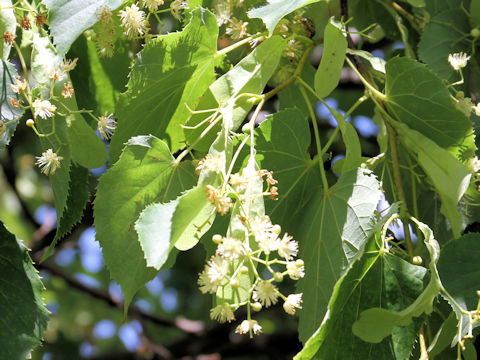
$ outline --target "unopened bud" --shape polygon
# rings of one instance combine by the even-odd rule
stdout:
[[[412,260],[412,263],[415,265],[421,265],[423,261],[422,257],[420,256],[414,256]]]
[[[295,261],[295,265],[299,268],[303,266],[304,266],[304,261],[302,259],[298,259]]]
[[[250,127],[250,123],[247,123],[243,125],[242,128],[242,132],[246,134],[249,134],[251,129]]]
[[[215,234],[214,236],[213,234],[212,241],[216,244],[220,244],[222,242],[223,238],[221,235],[217,234]]]
[[[480,37],[480,29],[478,28],[473,28],[470,33],[472,37],[476,38]]]
[[[242,266],[240,270],[240,273],[243,274],[243,275],[248,274],[249,270],[248,267],[244,266]]]
[[[278,282],[282,282],[283,280],[283,274],[279,272],[275,272],[273,276],[275,281]]]
[[[257,312],[259,312],[262,308],[262,307],[261,303],[257,302],[256,302],[252,304],[251,305],[252,309]]]
[[[26,126],[31,127],[35,126],[34,125],[34,120],[30,119],[26,120]]]
[[[240,284],[238,280],[236,279],[231,279],[230,284],[231,287],[235,289],[239,287]]]
[[[477,296],[479,296],[480,298],[480,290],[477,290],[476,292]]]

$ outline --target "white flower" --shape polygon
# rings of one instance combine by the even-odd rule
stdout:
[[[448,59],[449,64],[451,65],[454,70],[459,70],[467,65],[467,63],[470,58],[466,53],[461,52],[459,53],[449,54]]]
[[[245,334],[253,331],[253,332],[256,336],[262,332],[262,328],[258,323],[256,320],[245,320],[236,328],[235,332],[241,334]]]
[[[226,258],[231,259],[231,260],[239,258],[244,253],[241,241],[233,238],[227,237],[225,237],[222,242],[218,247],[218,253]]]
[[[116,128],[116,123],[114,119],[112,118],[113,114],[107,115],[107,111],[104,116],[100,116],[98,120],[98,122],[97,129],[102,139],[107,140],[110,138]]]
[[[235,173],[230,176],[230,180],[229,181],[232,186],[234,186],[237,192],[241,192],[245,191],[247,187],[249,182],[249,178],[243,174]]]
[[[143,0],[143,6],[147,8],[151,12],[157,11],[159,6],[163,5],[164,4],[164,0]]]
[[[473,107],[474,113],[475,111],[476,116],[479,116],[480,118],[480,103],[477,103],[477,105]]]
[[[21,78],[17,79],[16,80],[16,84],[10,84],[10,86],[13,92],[19,94],[25,90],[27,85],[26,80]]]
[[[47,175],[52,175],[55,173],[56,169],[61,167],[61,160],[63,160],[63,157],[59,156],[55,153],[54,153],[52,149],[49,149],[41,154],[43,155],[35,158],[37,159],[36,164],[37,165],[41,168],[41,172]]]
[[[283,307],[286,313],[293,315],[295,314],[296,309],[300,309],[302,308],[301,303],[302,305],[302,297],[303,293],[299,293],[301,294],[291,294],[288,296],[286,301],[284,302]]]
[[[47,100],[43,100],[37,99],[32,103],[32,107],[34,108],[34,115],[35,117],[39,116],[43,119],[54,116],[54,112],[56,111],[56,106],[52,104]]]
[[[218,153],[210,154],[210,153],[205,156],[205,158],[199,161],[197,166],[195,170],[196,173],[199,174],[204,170],[214,172],[218,174],[222,172],[222,171],[225,167],[225,161],[224,156],[219,151]]]
[[[258,217],[257,215],[250,223],[251,229],[256,241],[261,249],[267,254],[273,251],[277,251],[277,243],[278,233],[275,231],[276,227],[271,222],[270,218],[267,216]]]
[[[132,6],[127,6],[125,10],[119,11],[119,16],[122,22],[121,25],[126,30],[125,33],[129,39],[134,39],[138,35],[143,35],[147,30],[147,23],[145,19],[145,13],[139,9],[136,4],[132,4]]]
[[[232,40],[239,40],[244,37],[249,35],[247,32],[247,28],[248,22],[245,22],[241,20],[235,19],[237,18],[232,18],[230,21],[230,25],[226,28],[225,33],[230,36]]]
[[[278,244],[278,253],[279,255],[287,260],[290,260],[297,255],[298,251],[298,244],[296,241],[292,241],[293,238],[286,233],[285,233],[283,237]]]
[[[230,322],[235,319],[234,313],[233,312],[230,307],[226,302],[225,304],[219,305],[218,305],[210,310],[210,317],[212,320],[216,320],[221,323]]]
[[[217,290],[219,284],[217,283],[212,282],[206,271],[207,266],[205,269],[201,274],[200,272],[198,280],[197,282],[199,286],[199,290],[204,294],[209,293],[215,293]]]
[[[212,282],[219,284],[227,274],[229,267],[229,262],[221,257],[219,256],[215,256],[210,259],[207,265],[205,271],[206,269],[207,274]]]
[[[78,57],[73,59],[66,59],[65,57],[60,65],[61,70],[65,72],[68,72],[74,69],[75,69],[76,65],[77,65]]]
[[[480,161],[476,155],[475,157],[469,160],[468,166],[473,173],[479,172],[480,170]]]
[[[467,97],[466,97],[459,99],[455,104],[456,108],[461,111],[468,117],[470,117],[471,113],[474,108],[471,98]]]
[[[279,294],[276,288],[270,281],[260,280],[255,287],[253,294],[253,299],[262,303],[266,308],[277,303]]]
[[[182,21],[181,10],[189,9],[188,2],[180,0],[174,0],[170,5],[172,15],[179,21]]]
[[[218,26],[220,26],[224,24],[227,24],[232,15],[230,4],[227,2],[218,2],[215,11]]]
[[[289,275],[291,279],[296,280],[303,278],[305,274],[304,265],[300,265],[296,262],[288,262],[286,266],[288,274]]]

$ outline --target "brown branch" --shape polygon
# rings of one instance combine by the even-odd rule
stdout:
[[[76,279],[58,269],[58,268],[46,262],[34,265],[39,270],[43,270],[47,271],[54,276],[61,278],[70,286],[94,298],[102,301],[111,306],[119,309],[123,311],[124,307],[124,304],[113,299],[109,294],[94,288],[88,287]],[[180,317],[173,319],[162,318],[155,315],[145,313],[136,307],[131,305],[128,310],[128,315],[142,320],[146,320],[154,324],[167,327],[172,327],[187,333],[198,334],[204,332],[204,327],[203,323],[197,321],[193,321]]]

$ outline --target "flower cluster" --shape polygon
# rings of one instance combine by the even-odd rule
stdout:
[[[282,233],[280,225],[274,224],[263,211],[263,196],[271,195],[273,189],[278,182],[273,177],[273,173],[266,170],[255,170],[249,163],[241,172],[230,175],[229,180],[221,189],[207,184],[207,197],[215,205],[217,212],[223,215],[232,209],[230,226],[225,236],[216,233],[211,239],[217,246],[215,253],[207,262],[198,279],[199,290],[203,293],[216,294],[217,304],[210,310],[210,317],[222,323],[235,320],[235,310],[242,306],[247,306],[247,318],[237,326],[236,332],[242,334],[258,334],[262,332],[262,326],[252,319],[250,310],[259,311],[283,301],[283,308],[287,314],[294,315],[297,309],[302,309],[302,294],[283,294],[278,285],[287,277],[293,280],[303,278],[305,274],[304,262],[296,257],[298,253],[298,243],[287,233]],[[221,168],[224,164],[214,155],[209,155],[199,163],[198,170],[222,174]],[[232,300],[231,297],[223,298],[224,293],[244,294]],[[267,184],[267,190],[263,190],[264,180]]]
[[[146,21],[145,14],[136,4],[132,4],[131,6],[127,6],[124,10],[119,11],[119,16],[121,20],[121,26],[125,29],[125,34],[130,39],[135,39],[138,35],[142,36],[147,32],[148,22]]]

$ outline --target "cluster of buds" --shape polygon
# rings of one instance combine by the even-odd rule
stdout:
[[[252,319],[251,310],[258,312],[263,308],[267,308],[282,300],[285,312],[293,316],[302,306],[302,294],[283,294],[277,286],[287,277],[293,280],[303,278],[305,274],[304,262],[296,257],[298,253],[298,243],[287,233],[282,234],[281,225],[273,224],[270,218],[263,211],[263,196],[277,197],[278,191],[272,172],[265,170],[255,170],[255,161],[251,161],[240,173],[233,174],[220,190],[208,184],[207,188],[207,197],[215,205],[217,212],[223,215],[232,208],[230,226],[226,236],[216,234],[211,239],[217,246],[215,253],[207,262],[198,279],[199,290],[203,293],[216,294],[216,304],[210,311],[210,317],[222,323],[235,320],[235,311],[242,306],[247,306],[247,318],[237,326],[236,332],[242,334],[258,334],[262,332],[262,326]],[[209,155],[199,163],[198,170],[222,174],[220,155]],[[264,178],[268,189],[263,190]],[[234,297],[224,294],[243,294]]]

